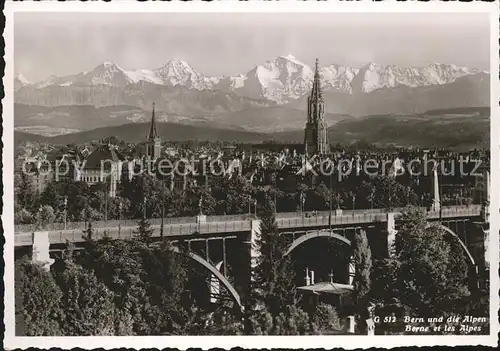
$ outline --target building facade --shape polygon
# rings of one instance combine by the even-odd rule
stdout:
[[[329,153],[329,149],[327,133],[327,124],[324,117],[325,109],[324,100],[322,94],[318,60],[316,60],[316,64],[313,85],[311,94],[308,98],[307,119],[305,130],[304,146],[306,154],[315,155],[315,154],[324,155]]]
[[[122,169],[122,164],[125,159],[123,155],[119,152],[115,146],[107,144],[102,144],[93,150],[85,160],[82,168],[75,168],[75,181],[81,181],[87,183],[89,186],[101,183],[104,184],[109,197],[115,197],[117,194],[117,184],[121,181]]]

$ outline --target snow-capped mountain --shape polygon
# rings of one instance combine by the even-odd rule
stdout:
[[[38,89],[42,89],[48,87],[55,86],[59,86],[63,87],[66,86],[70,86],[77,83],[81,78],[87,74],[87,72],[82,72],[77,74],[59,77],[52,75],[48,78],[45,80],[36,83],[32,86]]]
[[[31,86],[38,89],[52,86],[84,85],[88,86],[105,85],[121,88],[142,81],[159,85],[174,86],[179,85],[188,89],[205,90],[220,90],[227,93],[233,93],[243,97],[269,100],[282,104],[295,100],[308,93],[311,88],[314,72],[312,67],[290,54],[275,58],[252,68],[248,72],[229,77],[211,77],[197,71],[186,62],[178,59],[173,59],[160,68],[154,69],[125,70],[113,62],[103,63],[90,71],[62,77],[50,77],[46,80]],[[426,67],[402,67],[370,63],[360,68],[332,64],[320,67],[320,73],[325,91],[341,92],[350,94],[367,93],[383,88],[391,88],[399,86],[416,87],[448,84],[463,76],[476,74],[480,71],[450,64],[434,63]],[[30,83],[19,81],[18,87],[26,86]]]
[[[369,63],[361,68],[351,80],[350,84],[351,92],[370,92],[382,88],[391,88],[400,85],[411,87],[448,84],[453,82],[460,77],[479,73],[479,70],[462,67],[458,67],[452,64],[433,63],[426,67],[399,67],[392,65],[378,65],[374,63]]]
[[[20,83],[24,85],[28,85],[33,84],[21,73],[17,73],[15,79],[19,81]]]
[[[116,64],[112,62],[105,62],[95,68],[91,71],[83,75],[75,82],[72,84],[85,85],[108,85],[118,87],[123,87],[134,82],[130,75],[124,70]]]
[[[27,86],[33,84],[27,79],[26,79],[24,75],[21,74],[23,73],[17,73],[14,80],[14,88],[16,91],[22,87]]]
[[[165,65],[157,69],[152,72],[159,82],[162,82],[158,84],[170,85],[174,86],[179,85],[192,89],[203,90],[209,89],[208,90],[214,89],[214,85],[218,82],[219,78],[214,78],[208,77],[195,70],[186,62],[178,59],[171,60]]]
[[[331,90],[352,93],[351,83],[360,70],[355,68],[333,64],[332,65],[326,66],[320,69],[320,74],[322,78],[322,85],[325,90]]]
[[[246,73],[235,77],[222,78],[216,88],[234,92],[239,95],[254,98],[262,98],[282,103],[298,98],[308,92],[312,85],[313,72],[311,67],[300,61],[291,54],[286,56],[280,56],[275,59],[256,66]]]

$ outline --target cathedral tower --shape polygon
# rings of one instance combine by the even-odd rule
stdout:
[[[153,102],[152,117],[150,127],[147,138],[146,143],[146,158],[151,161],[155,161],[160,155],[161,151],[161,139],[158,133],[155,117],[155,107]]]
[[[313,85],[311,94],[308,98],[307,121],[305,129],[305,134],[304,141],[306,153],[323,155],[329,153],[329,148],[327,134],[327,125],[324,118],[325,108],[321,88],[321,84],[319,70],[319,63],[317,58],[316,60],[316,64]]]

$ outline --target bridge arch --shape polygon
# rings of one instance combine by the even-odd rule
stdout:
[[[477,267],[474,259],[470,252],[466,246],[460,238],[454,231],[447,227],[442,224],[431,223],[427,223],[426,228],[430,228],[432,227],[440,229],[444,231],[454,237],[458,242],[461,246],[465,252],[468,259],[472,265],[473,267]]]
[[[338,234],[328,230],[315,230],[317,231],[306,232],[306,234],[294,240],[285,253],[284,256],[286,256],[289,254],[299,246],[308,241],[315,238],[322,237],[328,237],[336,239],[350,246],[351,246],[351,241],[344,237]]]
[[[186,254],[192,259],[200,264],[211,272],[227,289],[232,296],[236,303],[242,308],[241,298],[235,289],[227,279],[224,275],[205,259],[191,251],[188,251]],[[175,246],[172,246],[171,249],[174,253],[183,254],[179,248]]]

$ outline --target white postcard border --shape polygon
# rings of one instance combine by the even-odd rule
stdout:
[[[499,103],[500,91],[498,81],[499,71],[499,23],[498,4],[478,2],[469,3],[451,2],[397,2],[387,1],[376,3],[367,1],[357,2],[276,1],[272,2],[254,1],[243,2],[235,1],[203,2],[142,2],[116,0],[109,2],[17,2],[5,1],[6,26],[4,31],[6,68],[3,80],[5,95],[3,102],[3,178],[4,204],[2,216],[5,238],[4,258],[5,262],[4,284],[5,288],[5,322],[6,330],[4,344],[6,349],[35,347],[42,348],[59,347],[65,349],[79,347],[84,349],[125,347],[138,349],[171,347],[182,349],[197,347],[208,349],[216,347],[227,349],[234,347],[257,348],[328,348],[341,347],[347,349],[375,347],[458,345],[497,345],[497,334],[499,330],[497,311],[499,307],[498,301],[499,283],[498,277],[500,204],[499,129]],[[257,12],[402,12],[489,12],[491,20],[491,51],[491,117],[491,137],[491,208],[490,237],[490,335],[484,336],[376,336],[372,337],[352,336],[161,336],[75,337],[16,337],[14,329],[14,247],[13,174],[14,164],[13,109],[14,74],[13,59],[13,23],[14,13],[19,11],[74,12]]]

